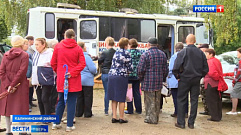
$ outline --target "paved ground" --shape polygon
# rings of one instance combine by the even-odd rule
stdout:
[[[160,115],[160,119],[158,125],[152,125],[144,123],[144,113],[140,115],[138,114],[129,115],[125,115],[126,119],[130,122],[126,124],[121,124],[117,123],[113,124],[111,122],[111,116],[104,116],[104,104],[103,100],[104,92],[101,88],[100,90],[94,90],[94,98],[93,111],[94,117],[90,118],[77,118],[75,125],[77,129],[74,131],[69,133],[65,132],[66,125],[62,124],[64,128],[57,130],[51,130],[51,125],[49,125],[49,134],[58,135],[90,135],[151,135],[185,135],[241,135],[241,128],[240,130],[241,123],[241,115],[233,116],[228,116],[224,114],[231,109],[231,103],[225,102],[223,104],[223,118],[221,122],[213,122],[207,121],[208,116],[198,115],[196,121],[195,125],[195,129],[189,129],[187,126],[186,129],[179,129],[174,126],[175,121],[176,123],[176,118],[172,118],[170,115],[173,111],[173,107],[172,98],[167,98],[167,103],[164,103],[163,111]],[[39,114],[38,108],[33,108],[33,112],[29,114]],[[201,102],[199,102],[199,107],[198,112],[203,110]],[[5,120],[2,116],[2,122],[4,128],[5,126]],[[31,133],[34,135],[42,135],[42,133]],[[32,125],[36,125],[36,123],[26,123]],[[18,124],[17,122],[13,124]],[[37,102],[34,103],[37,104]],[[143,106],[144,109],[144,103]],[[239,109],[240,112],[240,106]],[[111,111],[108,112],[111,113]]]

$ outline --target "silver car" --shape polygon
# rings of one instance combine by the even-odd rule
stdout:
[[[223,73],[233,73],[234,71],[235,66],[236,68],[236,64],[238,64],[239,60],[237,57],[237,51],[230,51],[232,52],[227,52],[216,56],[220,61],[222,65],[223,71]],[[225,97],[229,97],[229,95],[233,89],[232,82],[232,81],[234,77],[235,76],[226,76],[224,79],[228,86],[228,90],[224,92],[223,96]]]

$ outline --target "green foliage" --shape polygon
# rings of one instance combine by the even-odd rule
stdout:
[[[11,46],[11,42],[10,38],[6,38],[2,40],[2,43],[6,43],[7,45]]]
[[[5,21],[4,16],[0,16],[0,32],[1,30],[0,35],[0,42],[7,37],[8,33],[7,25],[6,25]]]
[[[241,32],[241,25],[237,25],[241,23],[240,13],[240,8],[241,8],[240,4],[237,4],[237,0],[205,0],[205,4],[210,5],[224,5],[224,13],[203,13],[202,16],[205,17],[206,21],[209,19],[214,30],[214,41],[215,49],[217,52],[219,54],[226,51],[231,51],[236,49],[241,45],[239,45],[241,40],[240,36]]]

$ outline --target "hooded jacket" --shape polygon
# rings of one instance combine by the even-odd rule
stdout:
[[[54,50],[53,55],[51,62],[51,65],[53,69],[57,74],[57,91],[60,92],[64,92],[64,78],[66,70],[67,69],[63,68],[63,65],[66,64],[68,65],[68,71],[71,75],[71,76],[68,80],[69,87],[68,92],[77,92],[82,90],[81,79],[81,71],[85,68],[86,64],[84,55],[82,50],[80,46],[79,47],[74,39],[65,39],[56,45]]]
[[[29,96],[28,98],[29,92],[29,86],[26,75],[28,67],[29,59],[29,55],[20,48],[13,48],[9,50],[9,51],[5,53],[1,63],[0,70],[1,87],[0,92],[1,93],[7,90],[8,86],[12,86],[13,87],[20,83],[21,84],[17,86],[17,90],[13,93],[10,94],[6,97],[0,100],[0,115],[6,116],[15,115],[28,115],[29,113]]]

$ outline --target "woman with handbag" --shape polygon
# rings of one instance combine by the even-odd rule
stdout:
[[[222,99],[220,91],[221,92],[227,90],[228,88],[227,84],[224,81],[223,76],[223,72],[221,63],[218,59],[214,57],[215,55],[215,51],[212,49],[207,49],[205,52],[208,64],[209,70],[209,71],[204,78],[204,85],[206,97],[207,104],[211,118],[210,118],[206,120],[219,122],[222,118]]]
[[[5,53],[3,59],[1,63],[0,70],[1,87],[0,91],[1,95],[4,92],[9,91],[7,92],[11,93],[1,99],[0,100],[0,115],[5,116],[6,120],[6,126],[7,128],[6,135],[12,135],[11,130],[10,114],[11,115],[28,115],[29,113],[29,97],[28,99],[29,94],[28,83],[26,75],[28,67],[29,59],[29,57],[27,53],[23,50],[24,44],[24,39],[20,36],[16,36],[12,38],[11,43],[13,47],[9,51]],[[24,122],[19,124],[24,125]],[[22,134],[27,134],[25,133],[19,133]]]
[[[38,105],[40,110],[40,114],[43,115],[50,115],[51,113],[51,103],[50,99],[51,95],[51,91],[55,83],[54,80],[54,73],[52,68],[50,64],[51,59],[53,54],[53,51],[47,47],[47,44],[45,39],[43,38],[37,38],[35,41],[36,50],[37,50],[33,55],[33,59],[32,78],[32,85],[34,85],[36,90],[38,101]]]

